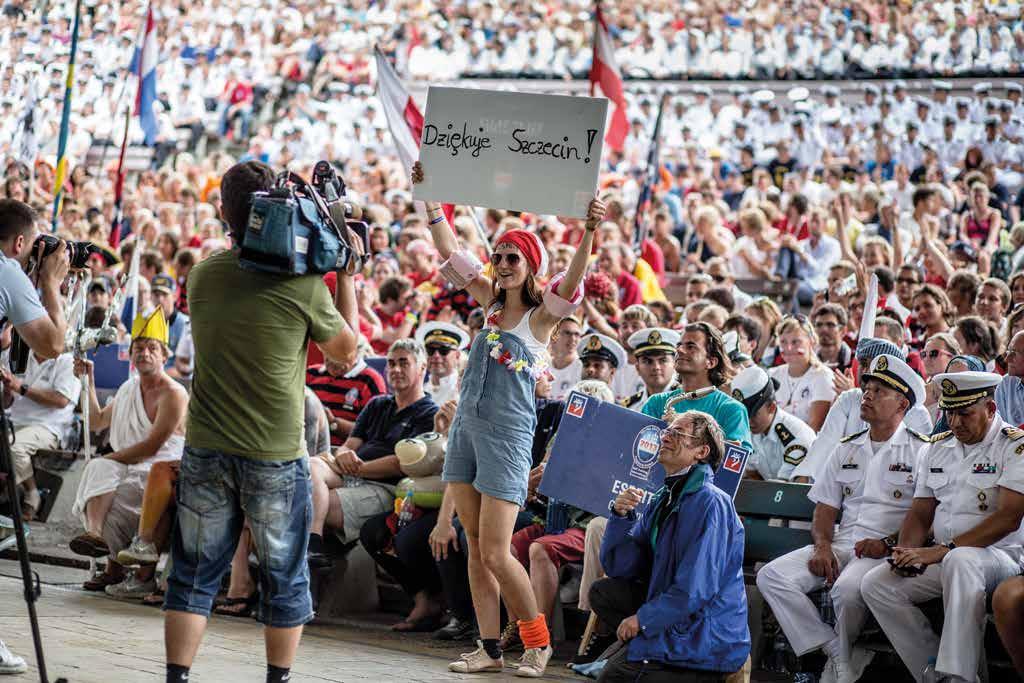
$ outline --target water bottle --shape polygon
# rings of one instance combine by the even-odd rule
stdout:
[[[939,680],[939,676],[936,670],[936,658],[929,658],[928,663],[922,674],[922,683],[937,683]]]
[[[411,488],[406,490],[406,493],[402,503],[398,517],[398,528],[401,529],[407,525],[412,519],[414,506],[413,497],[414,493]]]

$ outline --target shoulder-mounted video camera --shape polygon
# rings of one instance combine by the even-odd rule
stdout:
[[[240,263],[247,269],[288,275],[323,274],[338,270],[353,274],[362,268],[369,253],[369,231],[366,223],[361,220],[361,208],[347,199],[345,184],[328,161],[319,161],[314,168],[312,185],[294,173],[286,171],[279,174],[275,187],[269,191],[255,193],[240,251]],[[350,242],[350,234],[362,242],[362,255],[358,253]]]

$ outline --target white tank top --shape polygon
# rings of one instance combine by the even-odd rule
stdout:
[[[505,332],[515,335],[521,340],[537,361],[549,362],[549,358],[547,345],[536,339],[532,332],[529,322],[532,314],[537,308],[531,308],[522,317],[520,321],[514,329]]]

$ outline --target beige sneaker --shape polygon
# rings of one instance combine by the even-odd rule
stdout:
[[[547,665],[553,653],[552,647],[548,646],[544,648],[532,648],[526,649],[520,661],[515,676],[522,677],[539,678],[543,676]]]
[[[483,646],[482,641],[477,640],[478,647],[475,651],[468,653],[464,653],[460,655],[460,660],[450,663],[448,667],[450,671],[458,673],[470,673],[501,672],[504,667],[504,662],[503,657],[496,659],[489,657]]]

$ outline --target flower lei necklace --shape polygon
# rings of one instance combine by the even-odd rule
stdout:
[[[497,310],[486,319],[486,325],[489,331],[486,336],[486,341],[490,347],[489,356],[503,364],[510,372],[525,372],[536,381],[547,371],[548,364],[545,359],[541,359],[532,365],[525,359],[514,359],[513,355],[506,349],[500,341],[500,333],[499,322],[501,318],[501,311]]]

